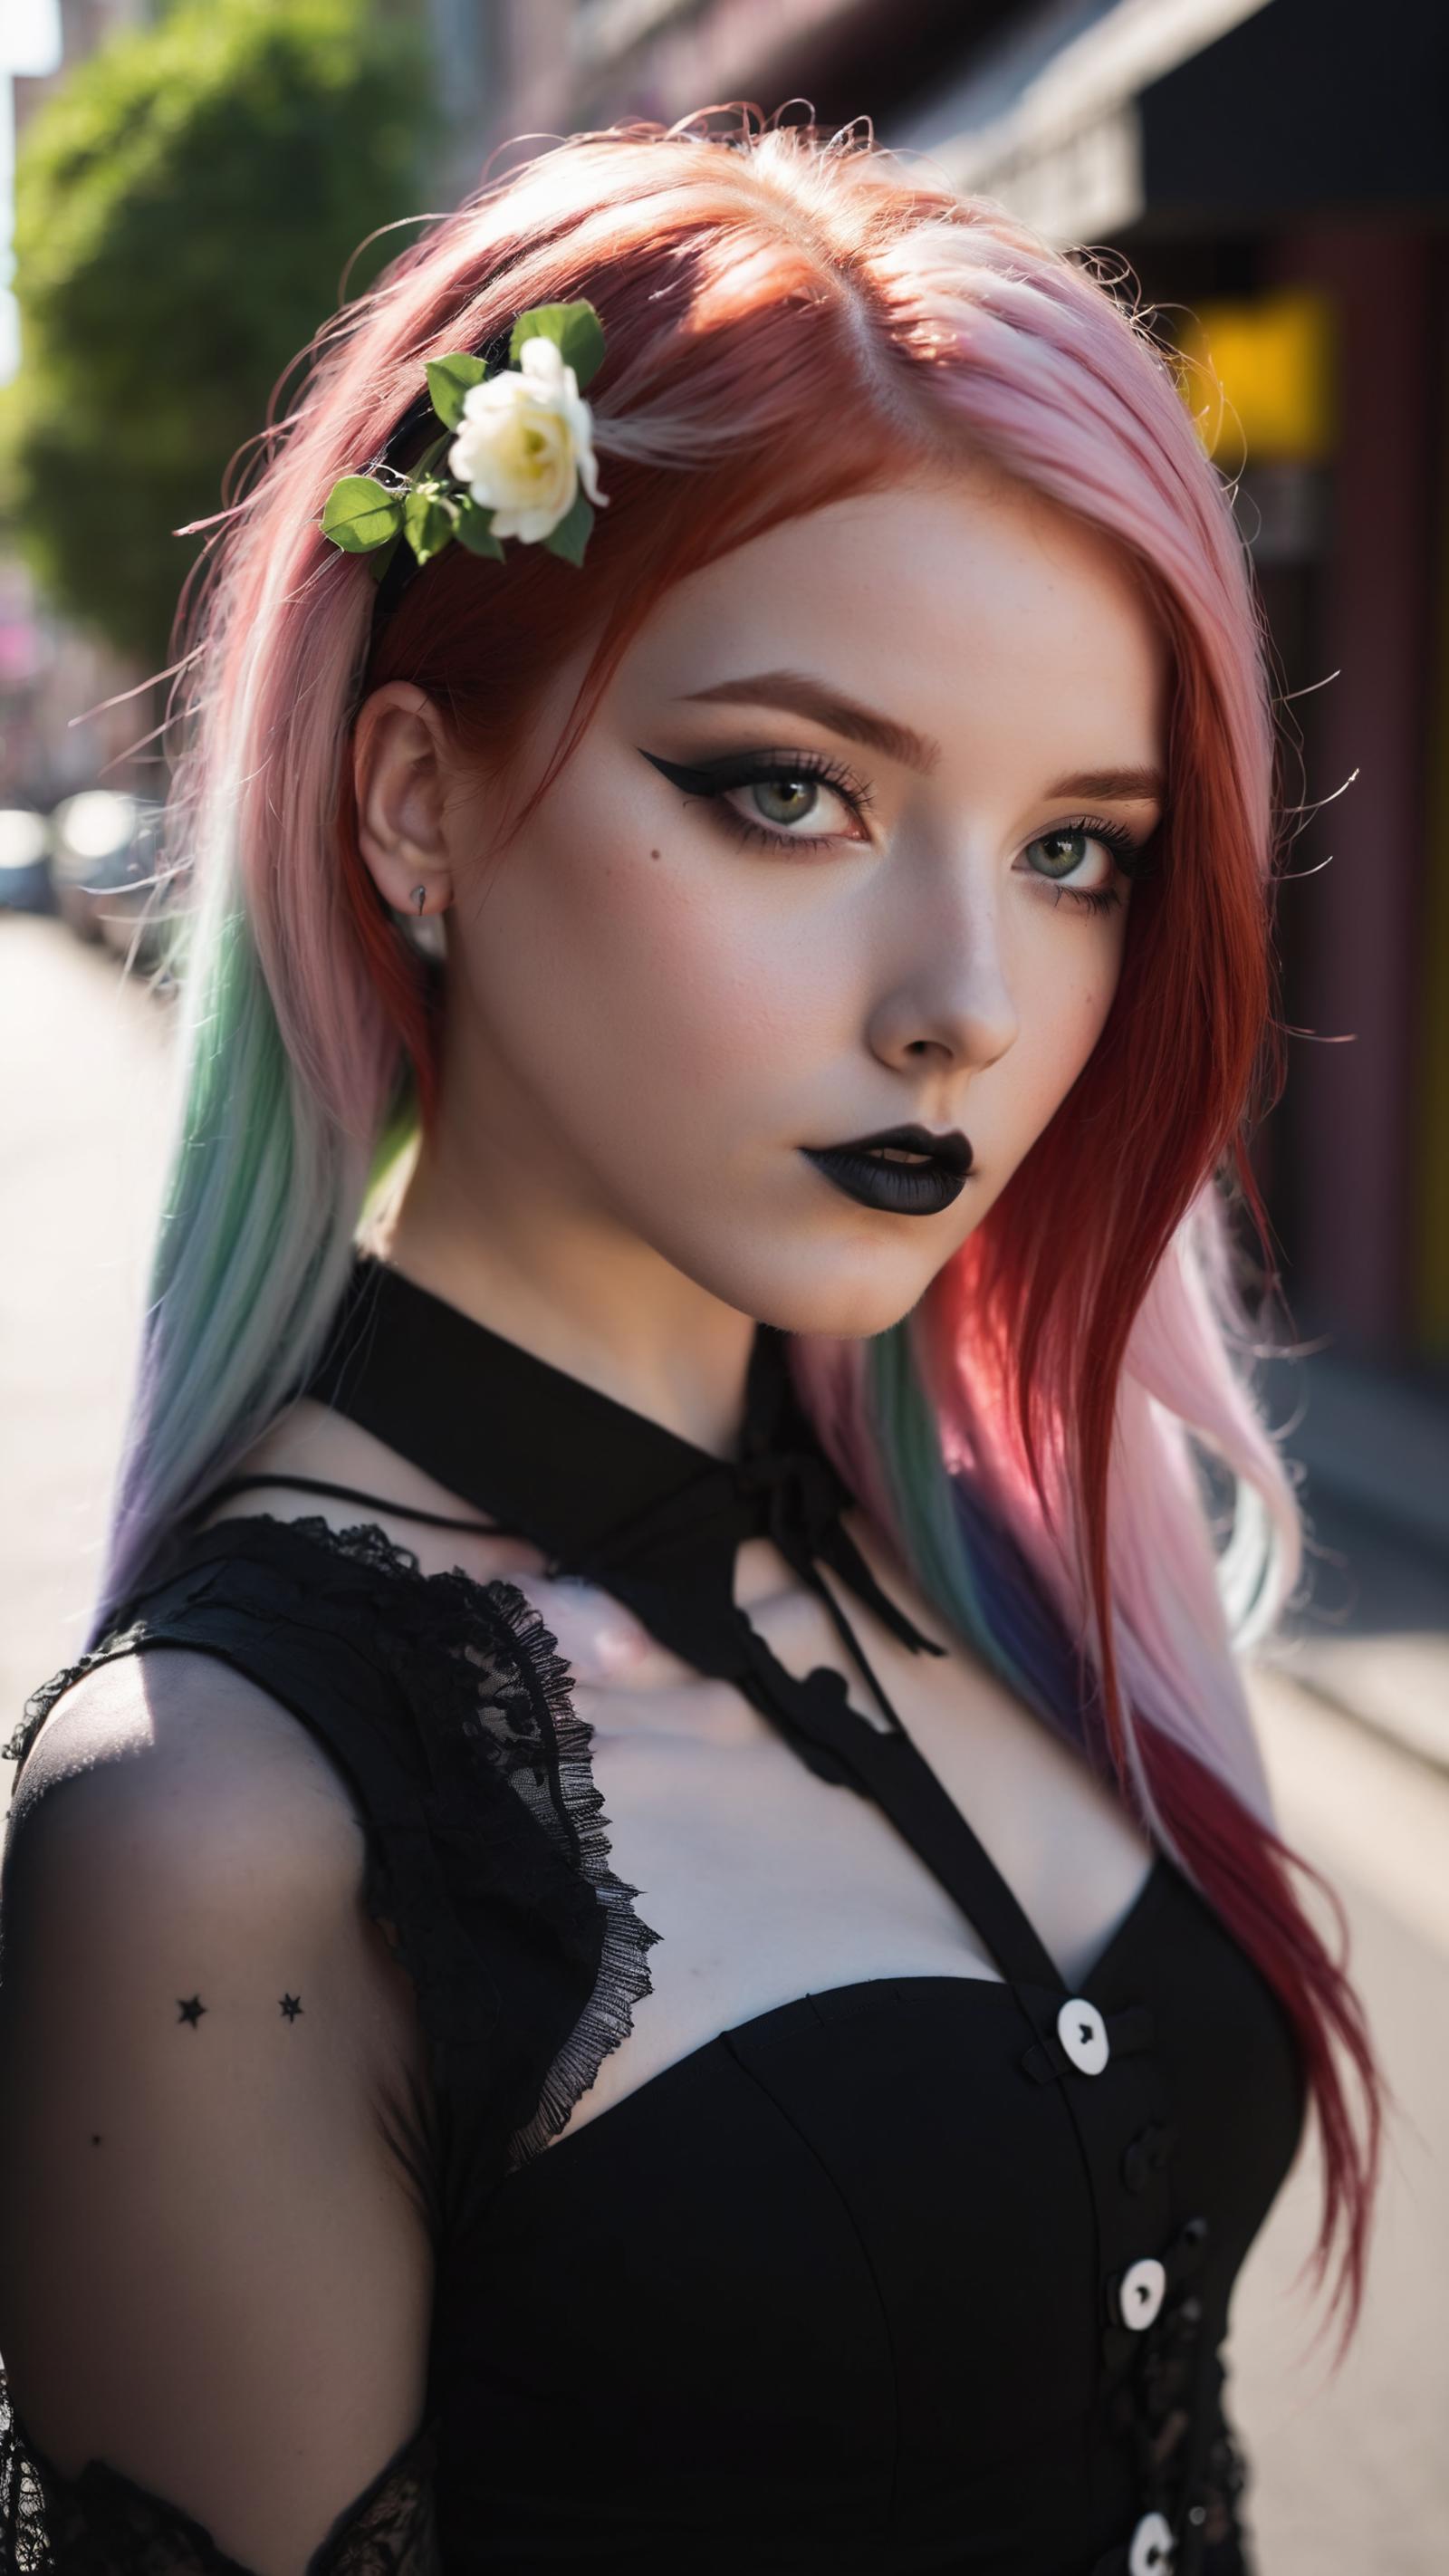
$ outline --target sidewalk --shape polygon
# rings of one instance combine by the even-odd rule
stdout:
[[[1308,1552],[1301,1590],[1309,1595],[1262,1658],[1265,1666],[1285,1673],[1328,1705],[1349,1714],[1430,1763],[1449,1771],[1449,1398],[1434,1385],[1374,1371],[1322,1354],[1295,1364],[1277,1363],[1267,1374],[1269,1419],[1289,1425],[1285,1451],[1306,1470],[1302,1493],[1308,1524]]]

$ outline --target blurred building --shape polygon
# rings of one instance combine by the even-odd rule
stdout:
[[[1292,742],[1284,794],[1308,807],[1279,899],[1289,1090],[1260,1138],[1260,1163],[1299,1331],[1404,1377],[1410,1389],[1449,1391],[1449,511],[1446,507],[1446,350],[1449,346],[1449,7],[1435,0],[1108,0],[629,0],[501,0],[493,15],[496,90],[480,143],[752,100],[768,114],[799,98],[830,128],[868,116],[880,142],[927,156],[963,190],[996,196],[1057,240],[1121,250],[1168,329],[1209,365],[1225,397],[1214,453],[1232,475],[1268,612]]]

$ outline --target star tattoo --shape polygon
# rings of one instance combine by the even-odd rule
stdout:
[[[208,2009],[201,2002],[199,1997],[194,1997],[188,2001],[178,2001],[181,2020],[194,2027],[198,2027],[201,2014]]]
[[[290,2023],[302,2009],[299,1999],[291,1996],[285,1996],[281,2001],[280,2008]]]

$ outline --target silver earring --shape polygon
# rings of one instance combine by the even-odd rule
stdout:
[[[420,916],[424,909],[426,898],[426,886],[421,884],[414,889],[412,898],[417,912]]]

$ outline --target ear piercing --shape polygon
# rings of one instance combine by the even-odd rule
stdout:
[[[420,916],[424,909],[426,898],[426,888],[425,884],[420,884],[413,891],[412,900],[417,912]]]

